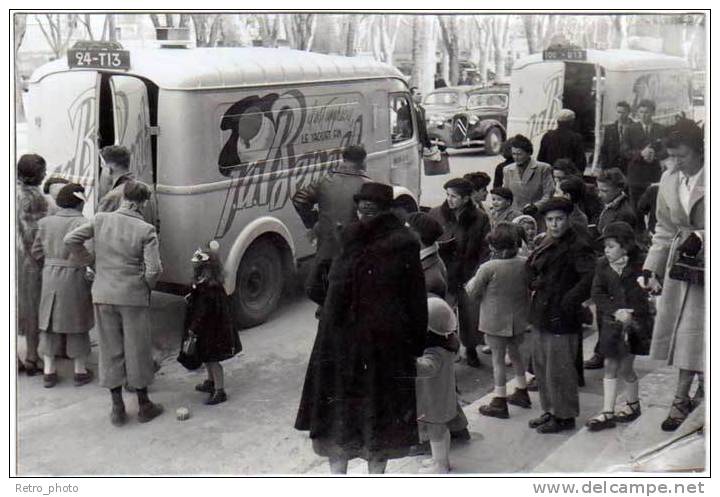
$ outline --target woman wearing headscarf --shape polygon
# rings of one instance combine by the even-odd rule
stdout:
[[[18,367],[30,376],[43,372],[37,351],[39,339],[38,318],[38,309],[41,287],[41,268],[31,256],[31,250],[38,228],[38,221],[47,215],[48,203],[40,188],[46,173],[46,163],[43,157],[36,154],[27,154],[20,157],[17,166],[16,201],[17,305],[18,332],[26,338],[26,357],[24,363],[18,359]]]

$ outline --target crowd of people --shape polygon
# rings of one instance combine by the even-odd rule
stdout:
[[[660,428],[673,432],[703,400],[704,342],[704,133],[694,122],[682,119],[667,129],[652,121],[653,101],[640,101],[637,122],[630,120],[627,103],[618,103],[618,121],[606,128],[599,175],[592,181],[582,176],[587,164],[580,135],[573,130],[574,112],[565,108],[559,113],[558,128],[545,134],[536,160],[531,140],[518,134],[508,140],[494,179],[480,171],[445,182],[446,201],[426,212],[406,213],[392,205],[392,187],[371,181],[363,174],[365,153],[362,147],[349,147],[339,171],[296,193],[293,203],[319,247],[327,247],[307,282],[308,293],[318,304],[319,327],[308,368],[295,427],[308,432],[316,453],[329,458],[332,473],[345,473],[350,458],[365,458],[370,473],[383,472],[388,459],[406,456],[428,441],[433,457],[424,462],[421,472],[444,473],[450,471],[449,440],[471,438],[457,396],[453,365],[462,350],[467,366],[480,367],[478,351],[492,354],[494,389],[491,401],[479,407],[479,415],[505,419],[510,416],[509,406],[532,409],[530,390],[539,391],[540,413],[528,425],[542,435],[574,429],[581,410],[579,388],[585,385],[584,369],[604,368],[602,411],[587,416],[587,430],[598,431],[636,420],[641,414],[639,381],[633,362],[639,354],[679,367],[675,401]],[[597,322],[598,341],[591,357],[583,362],[584,328]],[[619,404],[620,380],[624,383],[624,399]],[[514,390],[508,394],[508,365]]]
[[[530,390],[538,390],[540,409],[528,426],[543,434],[574,429],[581,410],[578,390],[584,383],[583,369],[604,367],[603,408],[585,423],[590,431],[599,431],[641,416],[638,376],[633,367],[637,354],[663,360],[679,369],[676,397],[661,429],[674,431],[703,400],[704,342],[704,142],[702,129],[686,119],[667,129],[651,121],[655,104],[642,100],[637,108],[638,122],[630,120],[630,105],[618,103],[618,121],[606,128],[600,161],[603,170],[592,185],[582,178],[586,163],[581,138],[572,128],[574,114],[566,108],[559,113],[557,128],[544,136],[536,159],[531,140],[519,134],[508,140],[494,179],[481,171],[446,181],[446,201],[428,211],[409,214],[394,204],[392,186],[372,181],[365,171],[366,152],[361,145],[344,149],[342,164],[319,180],[298,190],[291,201],[318,250],[306,284],[307,295],[317,304],[318,330],[308,366],[294,427],[309,432],[315,453],[328,458],[332,473],[345,473],[350,459],[364,458],[371,473],[384,473],[388,459],[406,456],[423,441],[429,444],[432,455],[421,471],[441,474],[450,471],[450,439],[470,439],[455,382],[454,364],[461,351],[469,367],[480,367],[478,350],[492,354],[494,388],[492,400],[479,408],[479,415],[508,419],[509,405],[531,410]],[[101,151],[103,174],[97,212],[91,220],[84,217],[85,187],[59,178],[45,179],[45,161],[38,155],[23,155],[17,165],[18,325],[27,343],[26,356],[17,366],[31,376],[41,372],[45,388],[58,383],[56,356],[73,360],[75,386],[90,384],[95,375],[87,366],[90,328],[97,328],[99,340],[99,384],[111,392],[110,422],[117,427],[128,422],[122,387],[137,393],[139,422],[148,422],[163,413],[163,406],[150,400],[147,389],[155,373],[149,319],[150,293],[162,271],[152,191],[129,172],[130,154],[124,147],[110,146]],[[209,377],[195,388],[208,394],[207,405],[226,401],[221,363],[241,350],[230,302],[224,290],[216,242],[191,254],[194,275],[187,301],[184,340],[192,341]],[[592,357],[583,363],[583,326],[597,322],[598,338]],[[625,383],[625,402],[617,406],[619,379]],[[513,393],[507,393],[507,366],[512,368]]]

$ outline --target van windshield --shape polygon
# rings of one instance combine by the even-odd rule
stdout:
[[[425,100],[425,104],[438,105],[454,105],[458,103],[459,95],[455,92],[439,92],[435,93],[428,94]]]

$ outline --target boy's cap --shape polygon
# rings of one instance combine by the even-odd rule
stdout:
[[[428,330],[434,333],[442,336],[446,336],[454,332],[457,328],[457,320],[452,308],[441,298],[432,296],[427,299],[428,311]]]

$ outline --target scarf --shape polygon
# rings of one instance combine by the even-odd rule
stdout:
[[[614,261],[608,261],[610,266],[618,275],[622,275],[623,270],[624,270],[628,263],[629,259],[628,254],[619,258]]]
[[[436,242],[431,245],[421,249],[420,252],[420,260],[424,260],[426,258],[438,252],[439,248],[439,246],[437,242]]]

